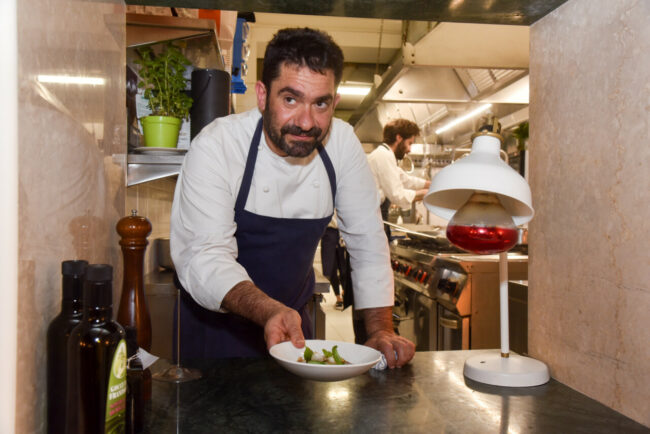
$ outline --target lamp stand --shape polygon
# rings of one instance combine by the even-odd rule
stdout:
[[[547,366],[542,362],[532,358],[523,356],[510,352],[509,345],[508,281],[508,267],[507,252],[501,252],[499,256],[500,302],[500,314],[501,350],[470,357],[466,361],[464,367],[464,376],[478,382],[497,386],[520,387],[526,387],[540,385],[549,381],[549,372]]]

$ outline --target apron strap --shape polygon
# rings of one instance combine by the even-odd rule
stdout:
[[[260,118],[253,136],[251,143],[243,177],[235,205],[235,210],[244,210],[251,184],[261,136],[262,130],[262,118]]]
[[[329,157],[322,144],[319,144],[317,148],[322,161],[324,165],[328,175],[332,196],[332,201],[335,209],[336,184],[336,175],[330,158]]]

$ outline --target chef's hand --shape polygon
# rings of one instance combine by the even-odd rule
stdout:
[[[296,348],[304,348],[305,342],[301,327],[301,318],[299,313],[265,294],[250,281],[242,281],[233,287],[226,295],[222,301],[222,306],[229,311],[244,317],[263,327],[267,348],[279,343],[290,340]]]
[[[392,307],[386,307],[366,309],[362,310],[366,329],[369,337],[365,345],[376,349],[384,354],[387,364],[389,368],[401,367],[408,363],[413,357],[415,352],[415,345],[409,340],[398,335],[393,331],[392,314]]]
[[[376,349],[382,353],[386,360],[388,367],[392,369],[396,367],[400,368],[406,364],[414,357],[415,349],[415,345],[407,339],[394,333],[393,331],[379,330],[372,334],[366,342],[365,345]]]
[[[304,348],[305,342],[301,327],[301,317],[297,311],[282,305],[266,322],[264,326],[264,333],[267,346],[270,349],[273,345],[290,340],[296,348]]]

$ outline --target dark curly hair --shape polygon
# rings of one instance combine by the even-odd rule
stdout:
[[[288,64],[309,67],[312,71],[324,74],[329,70],[333,71],[336,87],[340,83],[343,67],[343,54],[340,48],[327,33],[318,30],[307,28],[287,28],[278,31],[267,46],[263,62],[262,81],[266,88],[270,89],[271,82],[280,75],[281,64]]]
[[[418,135],[420,131],[419,127],[413,122],[406,119],[395,119],[386,124],[383,130],[383,142],[390,145],[396,141],[398,135],[405,139]]]

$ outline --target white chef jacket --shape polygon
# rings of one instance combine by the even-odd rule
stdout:
[[[382,203],[387,197],[393,205],[394,203],[401,208],[406,209],[410,208],[416,194],[415,190],[425,188],[426,180],[421,178],[409,175],[398,166],[394,152],[385,144],[381,144],[368,155],[368,162],[378,189],[380,194],[380,199]]]
[[[204,128],[194,139],[184,160],[176,186],[171,217],[170,248],[176,271],[183,286],[202,307],[217,312],[226,293],[239,282],[251,279],[244,268],[236,261],[238,255],[234,217],[234,207],[241,183],[253,133],[261,115],[257,108],[244,113],[218,118]],[[337,224],[350,254],[356,309],[392,306],[394,302],[392,273],[388,246],[379,211],[379,196],[362,147],[351,126],[340,119],[333,119],[329,137],[324,146],[335,170]],[[255,214],[281,218],[320,218],[329,216],[333,211],[331,188],[325,167],[317,151],[305,158],[281,157],[269,148],[262,133],[250,191],[244,209]]]

